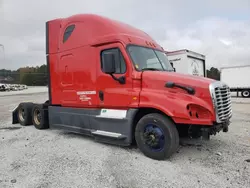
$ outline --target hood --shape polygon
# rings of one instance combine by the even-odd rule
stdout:
[[[184,90],[176,87],[172,88],[166,88],[165,85],[168,82],[173,82],[177,84],[195,89],[195,93],[194,95],[200,98],[210,98],[209,84],[215,81],[215,80],[207,78],[196,76],[184,74],[182,74],[174,72],[170,72],[150,71],[144,71],[142,74],[142,87],[144,88],[148,88],[158,90],[167,90],[171,92],[180,92],[186,94],[188,93]]]

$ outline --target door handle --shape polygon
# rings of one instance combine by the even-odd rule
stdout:
[[[69,71],[68,70],[68,66],[66,64],[65,68],[65,72]]]
[[[102,102],[104,99],[104,95],[103,91],[99,91],[99,98]]]

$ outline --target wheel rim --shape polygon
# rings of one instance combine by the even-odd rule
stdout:
[[[41,112],[37,109],[35,109],[34,112],[34,122],[38,125],[40,125],[42,116],[41,117]]]
[[[148,124],[147,126],[146,124],[143,135],[143,139],[144,143],[148,146],[150,150],[155,151],[160,151],[164,148],[165,142],[165,138],[164,133],[161,128],[160,128],[156,125],[152,124]]]
[[[243,94],[243,96],[249,96],[249,91],[244,91]]]
[[[24,108],[20,107],[18,113],[18,114],[20,121],[22,121],[23,122],[25,118],[25,113]]]

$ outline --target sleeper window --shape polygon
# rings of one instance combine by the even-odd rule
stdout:
[[[63,43],[65,43],[71,35],[75,28],[75,25],[71,25],[69,26],[65,29],[65,30],[63,38]]]

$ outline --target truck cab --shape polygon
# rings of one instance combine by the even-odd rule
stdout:
[[[20,123],[24,125],[34,124],[37,129],[51,128],[62,129],[92,136],[98,141],[126,146],[136,143],[141,151],[147,156],[154,159],[161,160],[169,157],[178,149],[180,135],[207,138],[211,135],[221,131],[227,132],[230,119],[232,115],[231,102],[228,86],[221,82],[206,78],[182,74],[175,72],[169,61],[164,49],[145,32],[121,22],[97,15],[89,14],[80,14],[65,18],[60,18],[46,22],[46,52],[49,77],[49,100],[44,104],[21,104],[13,111],[13,123]],[[31,118],[22,121],[21,112],[32,113],[25,118]],[[40,121],[36,121],[39,112]]]

